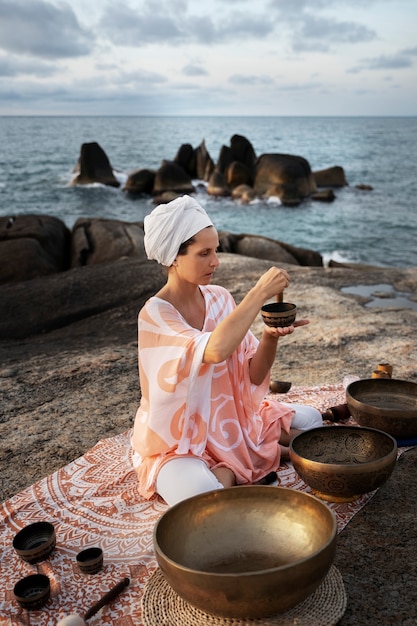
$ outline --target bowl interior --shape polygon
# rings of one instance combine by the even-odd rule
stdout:
[[[306,460],[325,465],[354,466],[361,466],[375,462],[392,454],[396,447],[395,439],[385,433],[375,429],[344,426],[334,426],[332,427],[323,427],[304,432],[296,436],[291,443],[291,449],[298,455]]]
[[[17,582],[14,588],[14,594],[17,601],[21,607],[30,610],[40,609],[46,603],[50,596],[50,582],[48,576],[41,574],[33,574],[22,579]]]
[[[299,491],[279,487],[259,486],[241,486],[204,493],[188,499],[168,509],[157,522],[154,531],[154,544],[157,560],[163,574],[175,592],[192,605],[210,614],[236,618],[261,617],[285,611],[302,601],[315,590],[326,575],[334,557],[337,527],[334,512],[317,498]]]
[[[335,523],[332,513],[321,505],[319,501],[300,492],[274,487],[252,487],[248,486],[216,491],[189,499],[169,509],[158,522],[155,530],[154,539],[157,552],[180,567],[197,571],[224,575],[259,571],[275,568],[286,568],[311,556],[332,541]]]
[[[359,425],[383,430],[396,438],[401,445],[415,445],[417,441],[417,383],[394,379],[375,378],[355,381],[346,388],[346,402],[351,414]]]
[[[76,557],[77,564],[82,572],[92,574],[96,573],[102,569],[104,559],[103,550],[99,547],[90,547],[78,553]]]
[[[52,551],[56,544],[56,535],[54,525],[48,522],[36,522],[25,527],[15,535],[13,542],[13,546],[18,555],[23,559],[29,562],[35,562],[48,556]]]
[[[347,401],[353,401],[366,407],[372,408],[382,412],[391,412],[399,415],[397,417],[410,415],[417,417],[417,384],[412,382],[393,379],[363,379],[349,384],[346,391]]]

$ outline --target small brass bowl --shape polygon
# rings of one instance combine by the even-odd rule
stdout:
[[[336,519],[329,507],[314,496],[287,488],[247,485],[212,491],[195,496],[176,504],[165,512],[155,525],[153,540],[158,564],[164,576],[175,592],[190,604],[212,615],[237,618],[263,617],[288,610],[313,593],[327,574],[333,560],[336,546]]]
[[[361,495],[375,490],[388,480],[395,466],[397,457],[397,444],[394,438],[386,433],[375,429],[352,426],[324,426],[303,432],[295,437],[290,444],[290,458],[297,473],[312,489],[314,493],[324,500],[335,502],[347,502],[355,500]]]
[[[41,574],[32,574],[18,581],[14,587],[14,595],[19,605],[26,610],[36,610],[42,608],[48,600],[50,596],[50,582],[48,576]]]
[[[412,382],[393,379],[379,379],[375,378],[360,380],[350,383],[346,390],[346,401],[351,414],[359,425],[380,429],[388,433],[399,440],[417,439],[417,384]]]
[[[56,535],[54,525],[48,522],[36,522],[25,527],[16,534],[13,540],[13,547],[21,559],[29,563],[35,563],[48,557],[55,547],[56,543]]]
[[[104,560],[103,551],[100,547],[92,547],[81,551],[77,554],[76,558],[77,564],[81,572],[88,574],[96,574],[102,569]]]
[[[264,323],[268,326],[275,327],[286,327],[292,325],[296,318],[296,305],[291,303],[279,302],[263,305],[261,313]]]

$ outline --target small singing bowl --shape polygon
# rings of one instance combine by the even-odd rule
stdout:
[[[291,303],[279,302],[264,305],[261,310],[262,319],[267,326],[274,327],[284,327],[291,326],[294,322],[296,318],[296,305]]]
[[[56,533],[53,524],[46,522],[36,522],[25,527],[14,536],[13,543],[13,548],[21,559],[29,563],[35,563],[47,558],[51,553],[55,547],[56,543]]]
[[[333,561],[336,545],[336,518],[328,506],[312,495],[287,488],[249,485],[216,490],[189,498],[171,507],[159,519],[154,528],[153,540],[158,564],[166,580],[176,593],[190,604],[211,615],[235,618],[260,618],[286,611],[301,602],[314,592],[325,577]]]
[[[95,574],[101,570],[103,566],[103,562],[104,558],[102,549],[99,547],[92,547],[84,550],[78,553],[76,557],[77,564],[81,572],[88,574]]]
[[[397,457],[397,443],[391,435],[375,429],[352,426],[324,426],[305,431],[295,437],[290,444],[290,458],[296,471],[317,496],[324,500],[334,502],[351,502],[364,494],[374,491],[387,481],[394,469]]]
[[[36,610],[42,608],[47,602],[50,596],[50,582],[48,576],[41,574],[32,574],[18,581],[14,587],[14,595],[19,605],[26,610]]]

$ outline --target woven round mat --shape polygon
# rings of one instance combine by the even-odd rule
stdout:
[[[257,625],[268,626],[315,626],[335,626],[345,612],[347,601],[343,580],[338,569],[332,565],[326,577],[314,593],[292,609],[284,613],[265,618],[240,619],[219,617],[208,614],[192,606],[176,594],[164,577],[159,568],[152,574],[145,587],[142,599],[142,618],[144,626],[207,626],[253,626]]]

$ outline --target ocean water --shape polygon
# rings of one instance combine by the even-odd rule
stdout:
[[[0,117],[0,217],[30,213],[53,215],[61,219],[71,228],[79,217],[103,217],[128,221],[139,221],[154,208],[150,198],[133,198],[119,189],[101,186],[72,187],[70,183],[82,143],[96,141],[104,149],[122,184],[130,171],[142,168],[158,168],[163,159],[173,159],[182,143],[189,143],[196,147],[204,140],[208,151],[216,163],[222,145],[229,145],[233,134],[244,135],[252,144],[257,155],[270,152],[299,155],[307,159],[313,171],[336,165],[343,166],[349,186],[335,191],[336,200],[329,204],[309,200],[294,208],[284,207],[276,201],[257,201],[249,205],[241,205],[229,199],[208,197],[204,187],[199,186],[195,196],[208,212],[219,230],[262,235],[320,252],[326,262],[331,259],[385,266],[417,267],[417,118],[199,117]],[[359,184],[372,185],[373,191],[361,191],[355,187]]]

